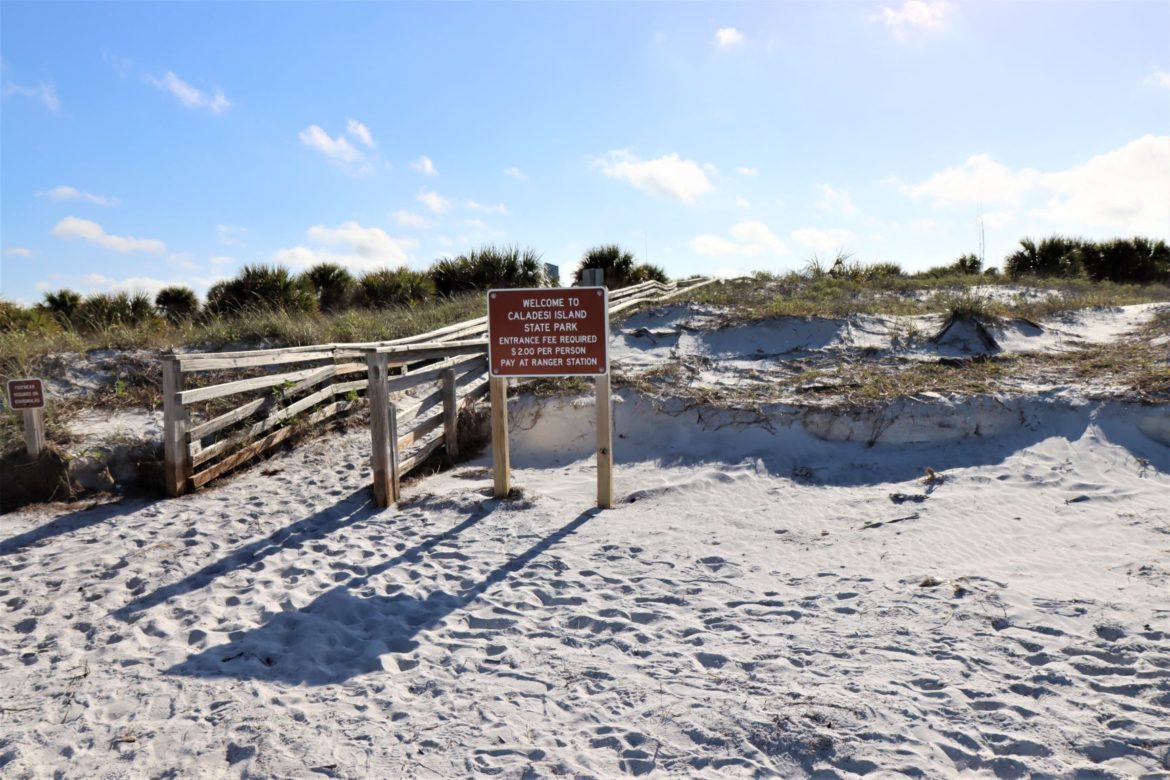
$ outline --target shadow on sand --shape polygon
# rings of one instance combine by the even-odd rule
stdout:
[[[15,554],[46,540],[94,526],[124,516],[130,515],[151,504],[151,501],[142,499],[125,499],[115,502],[88,506],[61,516],[41,526],[11,537],[0,542],[0,556]]]
[[[302,609],[279,613],[266,624],[230,642],[201,652],[166,671],[170,674],[198,677],[223,677],[276,680],[293,684],[323,685],[341,683],[358,675],[383,670],[382,655],[389,653],[407,653],[417,647],[416,634],[436,626],[455,611],[466,608],[493,586],[525,568],[529,563],[584,525],[600,511],[595,509],[588,510],[521,553],[502,564],[477,583],[456,593],[433,591],[424,598],[405,595],[359,596],[355,592],[369,586],[371,579],[392,568],[417,561],[423,552],[462,533],[491,513],[493,506],[472,514],[457,525],[370,569],[365,576],[329,590]]]
[[[362,488],[336,504],[314,513],[263,538],[240,547],[228,555],[181,579],[137,598],[112,613],[115,617],[132,623],[137,613],[161,604],[170,599],[205,587],[218,577],[253,564],[281,551],[301,548],[307,543],[327,536],[339,530],[371,517],[382,511],[374,505],[369,488]]]

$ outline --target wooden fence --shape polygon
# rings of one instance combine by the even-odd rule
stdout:
[[[369,403],[374,449],[371,460],[376,475],[375,492],[381,506],[398,499],[398,479],[443,447],[452,459],[457,453],[459,412],[488,394],[486,316],[410,337],[382,342],[352,343],[216,353],[171,353],[163,356],[165,486],[169,495],[178,496],[236,469],[309,427],[350,414]],[[650,282],[611,292],[609,310],[611,315],[641,304],[661,302],[714,280],[697,279],[679,284]]]

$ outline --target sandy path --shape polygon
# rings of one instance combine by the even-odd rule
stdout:
[[[516,501],[490,500],[483,460],[410,485],[403,506],[378,513],[369,502],[366,434],[312,442],[250,471],[182,500],[114,504],[89,510],[44,509],[5,516],[0,551],[0,767],[5,777],[194,777],[657,776],[950,776],[1163,777],[1170,766],[1170,448],[1132,431],[1133,414],[1104,408],[1035,408],[1028,427],[958,445],[826,443],[792,429],[704,432],[693,416],[655,417],[633,404],[618,413],[620,507],[604,514],[590,510],[593,470],[566,415],[515,415]],[[927,464],[946,473],[934,487],[915,478]]]

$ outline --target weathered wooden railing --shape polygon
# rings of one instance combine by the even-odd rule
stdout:
[[[285,441],[305,427],[344,416],[370,403],[375,444],[373,459],[376,491],[385,491],[384,499],[397,496],[396,480],[446,445],[448,457],[454,457],[458,444],[458,412],[488,393],[485,316],[413,336],[384,342],[346,343],[220,353],[172,353],[163,357],[165,487],[169,495],[181,495],[239,467]],[[611,315],[640,304],[660,302],[712,281],[700,280],[680,285],[648,282],[609,293]],[[422,398],[405,396],[406,391],[423,392],[428,384],[436,387]],[[188,388],[200,373],[214,382]]]

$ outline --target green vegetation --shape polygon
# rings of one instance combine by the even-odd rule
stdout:
[[[1020,241],[1020,248],[1005,259],[1005,272],[1014,278],[1026,275],[1069,278],[1083,277],[1098,281],[1129,283],[1170,282],[1170,247],[1163,241],[1154,241],[1140,237],[1093,242],[1082,239],[1053,236],[1036,242],[1028,237]]]
[[[1012,279],[984,276],[919,274],[915,276],[832,274],[821,266],[781,275],[758,272],[750,277],[713,283],[675,300],[726,306],[729,318],[758,319],[779,316],[809,316],[842,317],[852,314],[921,314],[967,308],[985,317],[1022,317],[1037,319],[1077,309],[1166,301],[1170,301],[1170,286],[1163,284],[1136,285],[1094,281],[1083,278],[1061,279],[1026,277]],[[1044,294],[1008,293],[993,297],[969,295],[972,285],[1032,287],[1044,290]]]
[[[299,278],[280,266],[244,265],[235,278],[217,283],[208,290],[205,311],[212,316],[233,316],[255,311],[268,310],[304,314],[312,313],[317,310],[317,302],[314,295]]]
[[[382,269],[364,274],[359,282],[361,300],[367,308],[383,309],[426,301],[435,295],[435,285],[428,273],[402,267],[395,269]]]
[[[162,315],[172,324],[192,320],[199,312],[199,301],[194,291],[189,288],[180,286],[173,286],[161,289],[155,298],[155,305]]]
[[[594,246],[584,253],[581,262],[574,275],[573,285],[581,285],[584,269],[603,269],[606,286],[611,290],[618,289],[652,280],[665,283],[669,280],[664,270],[657,266],[645,263],[638,264],[633,254],[615,244]]]
[[[446,296],[464,292],[483,291],[495,287],[525,288],[551,286],[540,254],[531,248],[485,246],[454,258],[444,258],[436,261],[428,271],[438,294]]]
[[[331,263],[321,263],[310,268],[302,274],[302,280],[314,293],[320,310],[324,312],[333,312],[342,310],[352,305],[357,287],[356,280],[348,271],[339,265]]]

